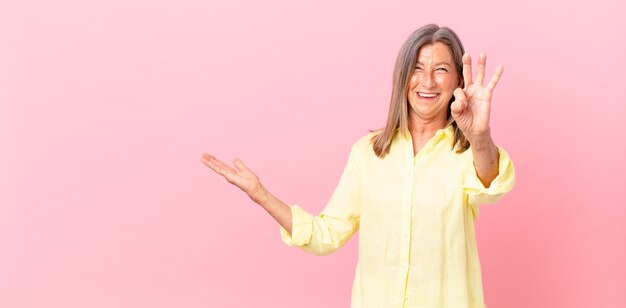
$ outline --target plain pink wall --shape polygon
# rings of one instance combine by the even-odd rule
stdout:
[[[498,62],[505,65],[504,75],[494,93],[491,125],[495,141],[509,151],[517,168],[517,186],[500,204],[483,206],[476,227],[488,307],[626,307],[626,169],[624,76],[626,49],[624,7],[616,1],[432,1],[223,1],[13,1],[0,1],[0,307],[348,307],[357,254],[357,236],[336,253],[320,258],[282,244],[275,221],[239,191],[199,162],[203,151],[230,162],[237,156],[258,173],[266,186],[284,201],[319,214],[337,183],[352,143],[369,130],[383,126],[387,113],[393,64],[402,42],[417,27],[432,22],[449,26],[460,35],[469,53],[487,52],[489,77]]]

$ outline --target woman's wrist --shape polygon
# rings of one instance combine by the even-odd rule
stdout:
[[[264,207],[267,203],[270,197],[270,194],[261,183],[260,185],[259,183],[259,187],[256,191],[249,195],[250,198],[256,203]]]
[[[471,146],[474,151],[489,151],[493,150],[494,147],[495,149],[495,144],[492,139],[491,136],[489,128],[486,132],[473,136],[468,136],[468,140]]]

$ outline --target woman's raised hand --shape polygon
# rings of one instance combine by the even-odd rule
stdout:
[[[213,156],[203,153],[201,159],[202,162],[217,173],[221,175],[230,183],[238,187],[246,193],[251,199],[257,203],[261,202],[266,194],[265,189],[261,183],[257,175],[253,173],[250,169],[245,166],[241,160],[237,159],[234,160],[234,164],[235,168],[233,168],[224,163]]]
[[[478,60],[478,68],[475,80],[472,80],[472,76],[471,59],[469,54],[464,54],[462,58],[463,66],[463,76],[465,85],[463,89],[459,88],[455,89],[454,93],[455,99],[451,106],[451,113],[458,126],[471,144],[473,140],[478,140],[490,137],[489,121],[492,93],[503,72],[503,66],[499,65],[487,86],[483,86],[483,80],[485,75],[486,59],[486,55],[481,53]]]

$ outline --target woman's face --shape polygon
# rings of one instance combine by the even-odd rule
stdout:
[[[409,117],[416,117],[426,120],[430,120],[442,118],[445,122],[449,103],[454,91],[460,84],[460,77],[456,70],[452,55],[448,48],[445,44],[436,41],[435,43],[422,46],[419,51],[417,57],[417,62],[410,80],[407,94],[410,106]]]

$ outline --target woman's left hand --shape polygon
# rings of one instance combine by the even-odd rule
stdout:
[[[464,54],[462,59],[463,65],[463,76],[465,85],[463,89],[459,88],[455,89],[454,93],[455,99],[451,106],[451,113],[458,126],[470,143],[481,140],[490,139],[490,131],[489,122],[492,93],[503,72],[503,66],[499,65],[487,86],[483,86],[483,81],[485,73],[486,59],[486,55],[481,53],[478,60],[478,70],[474,82],[472,79],[471,59],[469,54]]]

